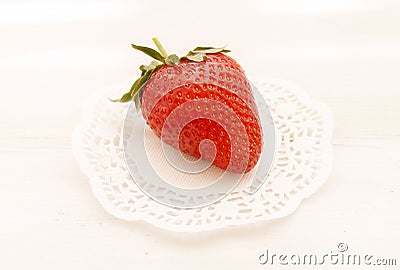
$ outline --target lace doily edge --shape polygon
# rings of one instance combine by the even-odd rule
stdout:
[[[86,128],[85,123],[89,123],[84,119],[90,119],[90,112],[98,99],[94,98],[89,98],[84,107],[81,121],[76,127],[72,133],[71,137],[72,151],[82,172],[89,178],[89,182],[93,193],[96,199],[109,214],[119,219],[129,221],[137,221],[141,220],[156,227],[170,231],[181,232],[191,232],[210,231],[227,227],[250,224],[265,221],[270,221],[287,217],[298,209],[303,201],[315,193],[327,180],[332,170],[333,152],[331,140],[333,135],[334,121],[332,111],[324,104],[310,97],[304,90],[293,84],[273,78],[266,80],[257,80],[254,82],[271,82],[278,83],[287,87],[297,95],[306,100],[308,104],[312,104],[312,107],[316,108],[323,119],[324,125],[324,130],[323,143],[327,146],[323,148],[322,154],[324,165],[320,170],[318,178],[304,191],[296,199],[292,199],[285,207],[285,211],[279,211],[267,217],[261,216],[258,218],[254,218],[250,221],[246,222],[232,219],[229,223],[222,223],[193,225],[187,226],[178,225],[162,222],[158,222],[149,215],[139,212],[134,215],[126,215],[110,204],[107,203],[107,199],[99,186],[95,173],[88,170],[90,166],[84,156],[84,150],[80,146],[80,142]],[[95,96],[99,97],[99,93]]]

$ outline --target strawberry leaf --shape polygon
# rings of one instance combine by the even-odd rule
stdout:
[[[131,46],[135,49],[140,51],[157,60],[161,62],[164,62],[164,58],[163,57],[160,53],[155,50],[154,49],[142,46],[138,46],[138,45],[131,44]]]
[[[211,49],[215,48],[213,47],[195,47],[197,48],[193,49],[193,51],[199,51]]]
[[[169,55],[165,60],[165,63],[170,66],[175,66],[179,65],[180,61],[180,58],[175,54],[171,54],[173,55]]]
[[[183,58],[186,58],[192,61],[197,62],[201,62],[205,60],[206,58],[206,54],[203,52],[197,52],[191,51]]]
[[[202,52],[208,54],[206,53],[211,53],[226,52],[230,52],[230,50],[225,49],[226,46],[218,48],[210,47],[197,47],[192,51],[197,52]]]
[[[127,102],[128,102],[133,99],[132,98],[130,91],[126,93],[120,98],[118,99],[111,99],[109,98],[110,101],[115,102],[122,102],[120,103]]]
[[[186,56],[182,57],[185,58],[191,61],[197,62],[201,62],[205,60],[206,59],[206,55],[209,54],[221,52],[230,52],[230,51],[225,49],[225,45],[224,47],[217,48],[211,47],[196,47],[194,50],[190,51]]]
[[[140,100],[140,96],[138,92],[133,98],[135,105],[136,111],[139,112],[140,110],[140,102],[141,104]]]
[[[138,68],[142,71],[141,77],[142,76],[148,71],[153,70],[158,66],[163,64],[158,61],[151,61],[151,63],[150,64],[146,66],[147,65],[142,65]]]
[[[109,99],[113,102],[119,102],[124,103],[122,102],[127,102],[131,101],[133,96],[134,96],[134,92],[135,92],[140,82],[140,79],[143,77],[141,76],[135,81],[128,92],[124,94],[123,95],[121,98],[117,99]]]
[[[134,101],[140,105],[140,91],[142,90],[144,86],[150,78],[153,73],[160,69],[163,65],[155,61],[153,61],[147,66],[143,65],[139,68],[142,72],[141,76],[135,81],[128,92],[123,95],[120,99],[110,99],[111,101],[116,102],[128,102],[132,100],[133,97]]]

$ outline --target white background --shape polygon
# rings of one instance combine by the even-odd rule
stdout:
[[[258,265],[257,258],[267,248],[275,252],[296,253],[337,251],[337,243],[346,242],[352,253],[369,254],[384,258],[396,258],[400,265],[400,105],[400,2],[393,0],[350,0],[198,1],[18,1],[0,0],[0,122],[1,126],[0,141],[0,269],[216,269],[240,269],[267,268]],[[88,181],[80,171],[71,153],[70,134],[80,118],[82,102],[92,93],[135,78],[138,74],[137,67],[149,59],[130,48],[130,43],[150,45],[152,36],[158,36],[168,51],[181,54],[198,45],[228,45],[234,57],[240,62],[251,78],[275,77],[291,81],[306,89],[311,96],[328,104],[334,113],[335,127],[333,140],[335,160],[331,176],[318,193],[306,200],[293,215],[277,221],[196,234],[170,233],[140,222],[127,222],[115,219],[104,211],[92,195]]]

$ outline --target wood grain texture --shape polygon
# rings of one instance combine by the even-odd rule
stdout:
[[[177,0],[167,3],[154,1],[42,2],[28,6],[31,13],[25,16],[26,4],[12,1],[2,3],[1,15],[14,12],[14,16],[0,16],[2,38],[0,54],[1,91],[0,108],[0,157],[1,171],[0,208],[2,215],[0,226],[0,269],[118,269],[135,268],[158,269],[201,269],[214,268],[245,269],[264,268],[257,263],[257,256],[267,248],[279,252],[334,252],[338,243],[345,242],[354,253],[368,253],[385,258],[397,258],[399,265],[400,233],[400,105],[400,37],[398,31],[400,5],[394,1],[369,1],[369,6],[358,0],[342,1],[326,6],[307,0],[299,11],[276,1],[252,1],[229,4],[230,12],[215,16],[211,15],[200,25],[201,16],[189,12],[193,7]],[[329,180],[316,194],[305,200],[295,214],[280,220],[198,234],[181,234],[164,231],[141,222],[127,222],[116,219],[105,212],[93,196],[87,179],[79,169],[71,152],[70,135],[80,117],[82,101],[92,93],[126,81],[137,75],[136,66],[147,59],[133,52],[128,45],[134,41],[146,44],[155,33],[168,48],[177,48],[177,54],[200,44],[222,45],[228,43],[235,57],[248,71],[250,78],[275,77],[286,79],[300,85],[313,97],[327,104],[335,115],[335,128],[333,140],[335,161]],[[139,22],[149,17],[151,10],[154,14],[146,29],[139,27]],[[168,16],[174,5],[182,6],[180,16]],[[219,8],[226,8],[227,3],[213,2]],[[218,22],[219,29],[211,27]],[[320,269],[333,269],[328,265]],[[192,24],[182,23],[190,19]]]

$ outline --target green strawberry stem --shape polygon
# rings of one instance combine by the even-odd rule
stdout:
[[[153,38],[152,39],[159,51],[163,57],[164,59],[168,57],[168,55],[166,51],[163,47],[158,39],[158,38],[155,37]]]
[[[128,102],[133,99],[135,103],[137,110],[140,110],[141,94],[144,86],[157,71],[162,67],[166,65],[171,66],[176,66],[180,64],[181,59],[186,59],[193,62],[201,62],[205,60],[207,54],[220,53],[224,53],[231,52],[223,47],[219,48],[209,47],[197,47],[182,57],[179,57],[175,54],[168,55],[166,51],[158,39],[157,37],[151,38],[159,51],[157,51],[151,48],[132,44],[131,45],[134,49],[139,50],[158,61],[153,61],[148,65],[142,65],[138,68],[141,70],[141,74],[138,79],[134,82],[130,90],[126,93],[119,99],[109,99],[113,102]]]

